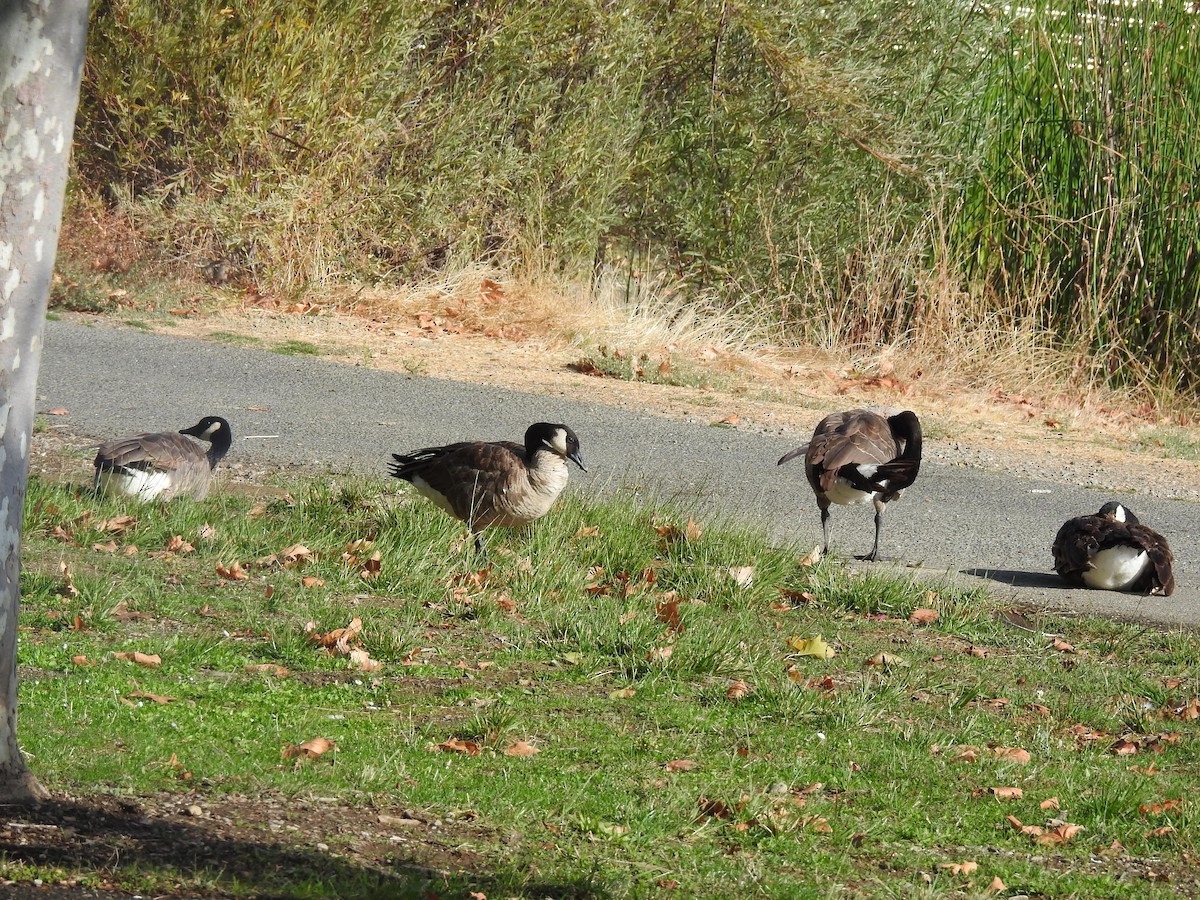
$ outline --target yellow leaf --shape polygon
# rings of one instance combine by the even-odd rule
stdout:
[[[637,692],[635,688],[626,688],[612,691],[607,695],[609,700],[628,699],[634,697]]]
[[[809,638],[802,638],[798,636],[792,636],[787,643],[794,650],[796,655],[803,656],[810,656],[822,659],[832,659],[836,654],[835,649],[825,642],[821,636],[817,635]]]

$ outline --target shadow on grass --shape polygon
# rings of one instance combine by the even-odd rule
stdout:
[[[15,880],[0,887],[2,897],[71,900],[108,897],[133,890],[158,897],[232,896],[261,898],[322,897],[370,900],[387,898],[431,900],[466,897],[475,892],[488,896],[519,896],[603,900],[611,892],[585,878],[531,879],[519,872],[500,873],[484,872],[481,857],[464,854],[434,869],[398,847],[384,852],[382,861],[356,861],[330,851],[279,841],[268,832],[261,840],[207,823],[202,826],[169,814],[149,814],[136,802],[98,794],[93,800],[53,798],[35,806],[0,806],[0,875]],[[66,883],[34,885],[33,878],[60,878]],[[343,809],[348,821],[360,811]]]

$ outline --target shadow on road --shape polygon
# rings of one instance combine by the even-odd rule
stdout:
[[[1044,572],[1032,572],[1017,570],[974,568],[959,570],[964,574],[987,579],[1015,587],[1034,588],[1053,588],[1066,589],[1070,587],[1058,575]]]

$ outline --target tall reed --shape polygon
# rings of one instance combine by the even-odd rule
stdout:
[[[1040,0],[1020,15],[990,52],[990,80],[977,135],[981,145],[980,170],[966,193],[962,236],[973,257],[974,270],[995,289],[1016,299],[1049,285],[1044,322],[1067,342],[1090,344],[1100,365],[1118,382],[1150,382],[1166,387],[1200,385],[1200,270],[1197,257],[1200,226],[1200,26],[1192,3],[1177,0],[1131,3],[1114,0]]]

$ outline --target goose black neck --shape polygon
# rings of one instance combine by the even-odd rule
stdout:
[[[214,468],[229,451],[231,447],[232,439],[231,431],[227,424],[214,433],[209,449],[206,454],[211,468]]]
[[[899,458],[920,460],[922,451],[922,433],[919,421],[915,413],[906,410],[888,418],[889,425],[894,437],[904,441],[904,450]]]

